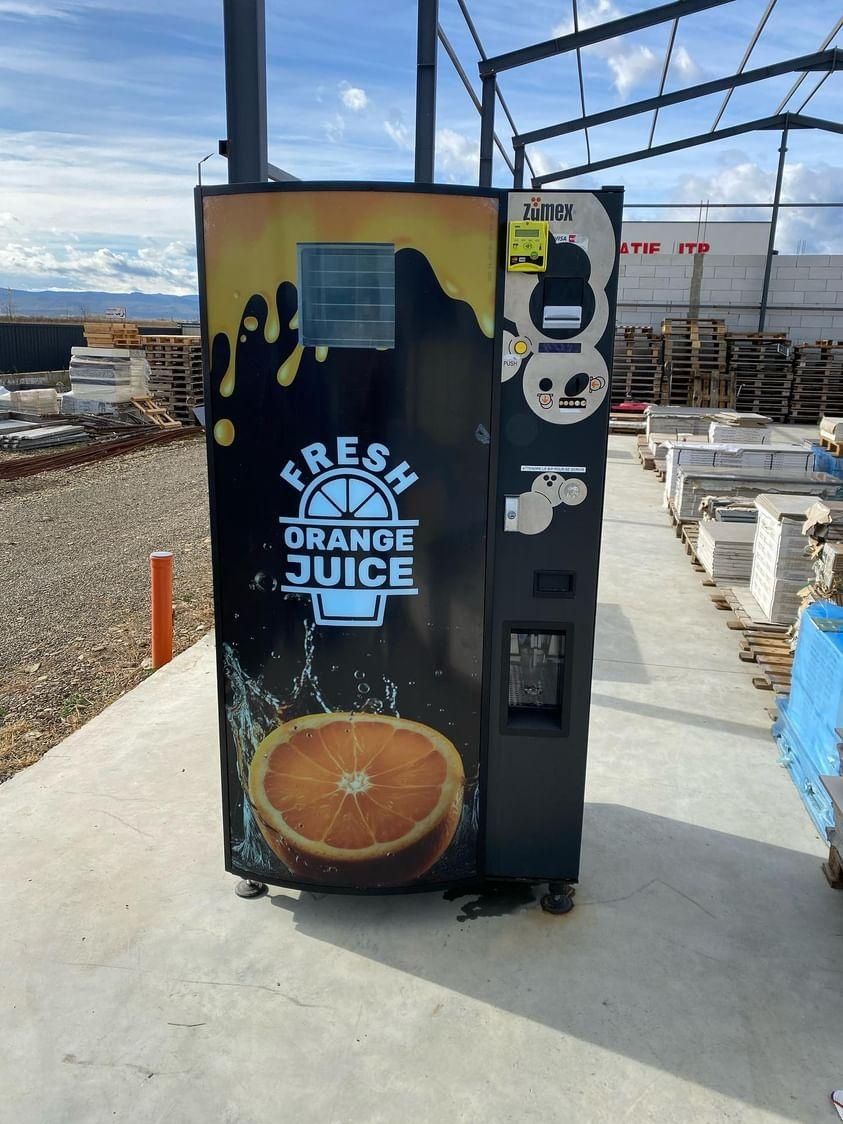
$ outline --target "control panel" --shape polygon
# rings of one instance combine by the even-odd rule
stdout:
[[[600,408],[609,390],[609,370],[597,347],[609,322],[609,303],[606,291],[616,259],[616,241],[612,223],[601,201],[592,193],[550,193],[540,196],[514,192],[508,196],[509,253],[504,296],[504,328],[501,379],[519,379],[526,405],[543,421],[554,425],[577,424]],[[534,236],[544,227],[546,233],[544,258]],[[531,220],[534,211],[548,219]]]
[[[508,248],[507,267],[508,271],[535,273],[545,271],[547,264],[548,238],[548,221],[523,222],[515,220],[508,223]]]

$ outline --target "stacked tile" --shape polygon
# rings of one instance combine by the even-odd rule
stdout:
[[[797,445],[716,444],[696,442],[665,442],[665,506],[671,506],[675,501],[676,480],[679,468],[690,469],[708,467],[745,468],[754,469],[759,475],[766,470],[778,474],[782,472],[807,472],[813,469],[813,454],[809,448]]]
[[[705,408],[678,406],[650,406],[644,412],[646,423],[646,435],[648,440],[653,433],[667,437],[675,437],[680,434],[707,435],[711,417],[711,411]]]
[[[795,622],[800,604],[800,591],[810,582],[812,575],[812,564],[802,531],[807,513],[818,498],[799,494],[761,494],[756,497],[756,506],[759,512],[754,544],[750,591],[760,606],[767,620],[772,623],[789,625]]]
[[[752,565],[755,528],[753,523],[706,520],[699,523],[699,535],[696,548],[697,557],[712,579],[744,584],[749,581]]]
[[[59,410],[59,402],[57,393],[54,388],[41,388],[30,390],[13,390],[9,392],[8,408],[14,412],[29,413],[40,415],[58,414]]]
[[[751,468],[736,468],[716,466],[708,468],[678,468],[672,503],[674,515],[682,522],[698,521],[701,503],[709,496],[754,499],[760,494],[773,488],[779,488],[783,493],[818,497],[836,498],[843,495],[843,482],[828,474],[812,472],[772,472]]]
[[[760,411],[779,423],[787,420],[792,383],[792,346],[785,333],[769,332],[746,332],[730,331],[727,336],[728,371],[734,390],[735,406],[741,410]]]

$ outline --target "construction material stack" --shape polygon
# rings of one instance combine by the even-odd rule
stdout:
[[[143,344],[150,369],[150,391],[155,401],[177,420],[186,424],[194,424],[193,408],[203,406],[203,386],[201,340],[199,336],[147,335],[143,337]]]
[[[789,420],[795,423],[816,423],[825,415],[843,415],[843,342],[819,341],[815,343],[796,344],[794,350],[794,371]]]
[[[800,592],[811,579],[812,569],[811,559],[806,552],[806,541],[801,531],[807,514],[818,498],[805,495],[759,494],[754,501],[759,512],[754,543],[750,590],[769,623],[790,625],[795,621],[800,604]]]
[[[650,326],[620,326],[616,327],[611,388],[611,402],[614,407],[625,401],[660,403],[662,390],[662,344],[657,331]]]
[[[742,413],[735,411],[721,411],[712,413],[708,434],[709,442],[716,443],[765,444],[772,440],[773,435],[770,425],[772,419],[766,415],[754,413]]]
[[[662,322],[664,370],[668,391],[668,402],[672,405],[690,405],[717,409],[733,407],[727,364],[726,326],[724,321],[715,319],[667,319]]]
[[[89,346],[71,348],[70,370],[71,392],[61,395],[61,413],[78,415],[115,414],[131,407],[133,399],[144,399],[148,394],[149,367],[142,349]]]
[[[751,574],[755,528],[753,523],[738,521],[704,520],[699,523],[699,534],[697,542],[697,557],[709,576],[716,581],[743,584],[748,583]]]
[[[785,422],[788,417],[793,378],[792,346],[785,333],[769,332],[742,333],[731,330],[728,334],[727,349],[729,378],[734,390],[734,405],[739,411],[766,413],[774,422]]]

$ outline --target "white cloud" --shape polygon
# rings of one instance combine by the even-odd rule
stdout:
[[[324,129],[327,139],[332,143],[337,143],[342,140],[345,132],[345,120],[341,114],[336,113],[333,117],[324,123]]]
[[[109,291],[138,291],[148,293],[190,294],[196,291],[195,251],[192,245],[182,242],[149,244],[130,251],[118,252],[106,247],[82,248],[74,245],[50,246],[42,242],[26,240],[0,246],[0,272],[10,283],[22,277],[26,287],[61,289],[99,289]],[[18,282],[12,287],[22,287]]]
[[[476,177],[479,166],[479,141],[449,128],[437,129],[436,138],[436,159],[438,170],[460,176]]]
[[[680,46],[674,51],[671,61],[671,70],[677,73],[689,83],[696,81],[702,76],[702,70],[684,46]]]
[[[384,129],[393,142],[400,148],[408,151],[412,151],[414,146],[414,140],[412,132],[398,112],[390,114],[390,118],[383,123]]]
[[[353,86],[346,82],[340,83],[340,98],[344,106],[348,109],[354,112],[359,112],[365,109],[369,104],[369,99],[364,89]]]
[[[678,180],[676,200],[731,202],[769,202],[773,193],[774,171],[747,159],[720,168],[709,175],[687,175]],[[783,208],[779,216],[776,247],[782,252],[794,252],[798,243],[807,242],[807,253],[838,253],[842,252],[839,211],[833,208]],[[804,202],[822,202],[843,197],[843,168],[823,163],[801,164],[786,165],[783,183],[783,199]],[[736,209],[719,213],[718,217],[749,220],[768,220],[769,210],[757,208]]]
[[[580,29],[594,26],[615,20],[624,14],[612,0],[588,0],[578,6],[578,25]],[[555,26],[552,32],[553,36],[557,37],[570,34],[574,31],[573,18],[570,16]]]
[[[643,81],[660,71],[663,61],[648,47],[639,44],[636,48],[608,56],[607,62],[614,76],[613,83],[619,94],[623,97]]]

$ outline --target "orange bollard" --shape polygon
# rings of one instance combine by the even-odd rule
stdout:
[[[157,551],[150,554],[151,593],[151,629],[152,669],[157,669],[171,661],[173,653],[173,618],[172,599],[173,577],[173,553],[168,551]]]

